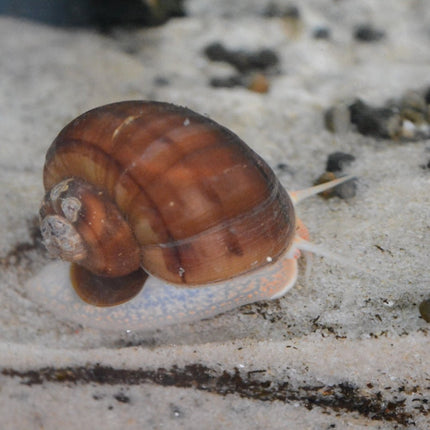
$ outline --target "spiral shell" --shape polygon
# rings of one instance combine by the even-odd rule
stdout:
[[[55,210],[48,209],[64,187],[77,187],[70,179],[81,181],[89,188],[73,201],[73,192],[60,198],[83,208],[78,218],[82,228],[75,222],[71,242],[63,253],[57,249],[53,252],[66,260],[81,261],[90,271],[107,276],[120,276],[137,269],[141,265],[145,271],[169,282],[188,285],[216,282],[248,272],[277,259],[291,245],[295,232],[294,208],[289,197],[268,165],[237,136],[217,123],[186,108],[158,102],[128,101],[99,107],[80,116],[63,129],[48,150],[44,171],[44,183],[47,194],[41,212],[42,221]],[[123,228],[129,250],[118,251],[121,234],[113,245],[106,239],[120,228],[120,216],[130,228]],[[91,268],[87,257],[98,243],[106,243],[102,250],[106,263]],[[115,205],[119,212],[113,216],[118,222],[110,229],[106,227],[108,215]],[[84,199],[93,201],[98,192],[103,201],[98,207],[88,207]],[[48,225],[44,234],[48,248],[55,229]],[[76,237],[91,220],[91,234],[82,233],[79,241]],[[112,267],[115,260],[119,267],[131,266],[126,271]],[[70,256],[73,246],[76,250],[77,258]],[[55,215],[64,219],[64,212]],[[121,264],[122,255],[127,264]],[[50,221],[60,223],[59,218]],[[136,264],[136,254],[140,261]]]

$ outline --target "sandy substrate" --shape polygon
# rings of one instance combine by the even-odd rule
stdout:
[[[347,105],[357,98],[376,106],[402,97],[410,90],[423,90],[430,85],[430,11],[424,2],[333,2],[326,0],[300,2],[298,19],[264,16],[262,3],[195,1],[188,2],[189,17],[172,20],[162,27],[135,31],[115,31],[110,37],[83,30],[62,30],[2,17],[0,21],[0,131],[0,191],[2,199],[0,237],[0,422],[3,428],[169,428],[173,429],[260,428],[429,428],[430,381],[428,324],[420,316],[418,305],[429,296],[430,168],[430,142],[424,138],[396,140],[363,136],[346,123],[334,134],[325,129],[324,113],[328,107]],[[302,269],[296,287],[279,300],[245,306],[212,319],[151,332],[101,331],[68,322],[31,298],[26,285],[48,262],[37,231],[37,214],[43,191],[41,172],[47,147],[62,127],[79,114],[100,104],[127,99],[156,99],[184,105],[209,116],[234,131],[268,162],[288,190],[308,187],[324,171],[327,156],[337,150],[355,155],[355,161],[343,170],[358,177],[356,196],[347,200],[312,198],[300,204],[299,215],[309,228],[313,241],[350,260],[349,266],[316,255],[308,280]],[[215,88],[208,84],[211,78],[228,77],[237,72],[227,63],[209,61],[202,51],[212,42],[220,42],[230,49],[271,49],[280,57],[279,65],[268,73],[269,92],[260,94],[243,87]],[[353,35],[358,24],[370,24],[385,33],[383,38],[370,44],[357,41]],[[331,30],[329,39],[315,39],[312,32],[321,26]]]

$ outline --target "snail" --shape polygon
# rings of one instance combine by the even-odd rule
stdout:
[[[350,176],[288,194],[266,162],[231,131],[212,120],[183,107],[155,101],[124,101],[95,108],[74,119],[61,131],[47,151],[43,177],[46,193],[40,208],[40,218],[43,241],[50,254],[63,260],[50,263],[28,283],[29,294],[66,320],[104,329],[134,329],[151,330],[168,325],[208,318],[244,304],[281,297],[294,285],[297,277],[297,259],[309,246],[307,229],[295,216],[295,204],[304,198],[349,180]]]

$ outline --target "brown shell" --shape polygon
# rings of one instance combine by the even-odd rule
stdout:
[[[141,248],[142,267],[147,271],[170,282],[196,284],[222,280],[252,270],[277,259],[291,244],[295,231],[295,218],[292,202],[268,165],[235,134],[213,121],[186,108],[159,102],[127,101],[103,106],[87,112],[75,119],[63,129],[48,150],[44,172],[44,189],[49,190],[61,180],[72,177],[81,178],[109,195],[131,227]]]

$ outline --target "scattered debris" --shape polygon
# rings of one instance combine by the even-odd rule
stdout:
[[[342,133],[351,129],[352,123],[356,131],[363,135],[384,139],[389,139],[397,141],[416,141],[430,138],[430,87],[423,90],[419,90],[407,91],[401,98],[388,100],[383,106],[371,106],[359,98],[348,105],[342,102],[327,109],[324,113],[324,120],[326,129],[334,133]]]
[[[287,403],[296,402],[311,410],[315,407],[338,412],[342,410],[355,413],[377,422],[392,422],[405,426],[414,425],[413,417],[408,409],[407,400],[412,389],[404,387],[402,395],[393,399],[386,397],[379,391],[365,391],[347,381],[332,385],[306,384],[295,389],[288,380],[273,380],[268,378],[265,369],[259,369],[255,372],[249,371],[243,374],[236,368],[232,371],[218,371],[198,363],[182,367],[174,366],[170,368],[146,369],[126,369],[100,365],[79,367],[57,368],[48,367],[24,371],[7,368],[2,369],[1,374],[5,377],[19,378],[26,386],[38,385],[46,383],[105,385],[131,386],[151,383],[166,387],[191,388],[223,396],[234,395],[244,398],[268,402],[278,401]],[[425,415],[429,412],[424,392],[426,388],[414,387],[413,395]],[[113,396],[118,402],[128,403],[131,399],[121,391]],[[99,396],[93,396],[93,400],[100,400]],[[68,376],[59,379],[59,374]],[[173,411],[181,412],[174,407]]]
[[[215,77],[210,80],[210,85],[215,88],[224,88],[243,87],[248,89],[251,91],[259,93],[266,93],[269,91],[270,85],[269,81],[265,75],[261,73],[254,73],[250,75],[236,75],[230,76],[223,78],[219,78]]]
[[[215,77],[210,80],[210,85],[217,88],[219,87],[230,88],[240,86],[259,93],[266,93],[269,89],[269,82],[267,75],[276,68],[279,63],[279,59],[276,53],[270,49],[262,49],[254,51],[236,50],[231,50],[227,48],[218,41],[207,46],[204,51],[207,58],[213,61],[220,61],[225,62],[233,66],[239,73],[226,77]]]

